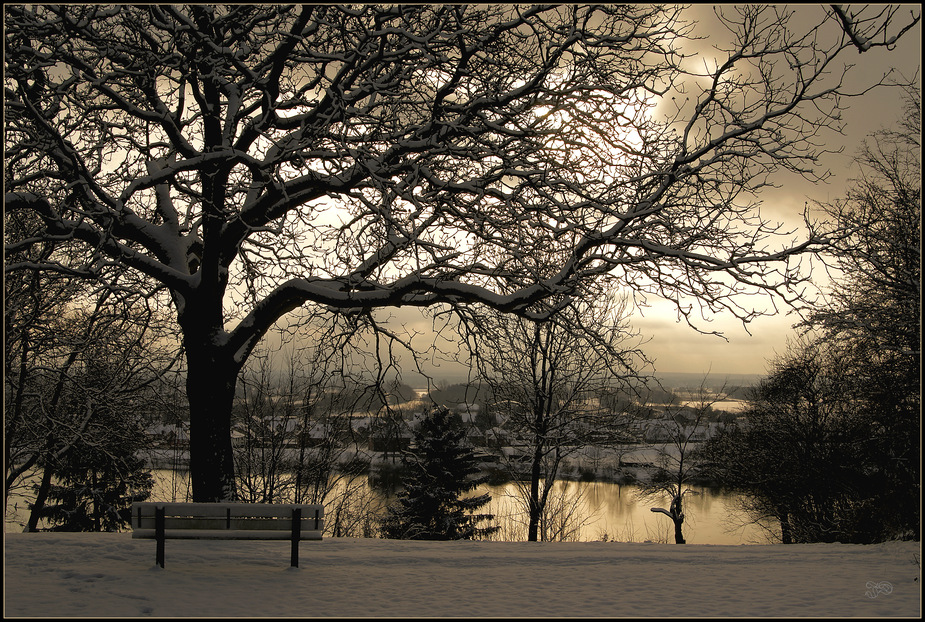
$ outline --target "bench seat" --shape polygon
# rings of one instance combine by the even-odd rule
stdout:
[[[164,540],[170,539],[287,540],[292,541],[291,556],[291,566],[298,567],[298,543],[302,540],[321,540],[323,528],[323,506],[315,504],[186,503],[135,502],[132,509],[132,538],[149,538],[157,540],[157,565],[164,566]]]
[[[290,533],[282,531],[262,531],[250,529],[230,530],[224,529],[204,530],[172,529],[165,529],[165,539],[204,539],[243,540],[291,540]],[[321,531],[301,531],[299,540],[322,540]],[[133,538],[142,538],[153,539],[157,537],[154,528],[133,533]]]

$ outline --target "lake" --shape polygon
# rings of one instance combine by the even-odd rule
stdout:
[[[551,495],[548,531],[564,534],[560,539],[580,541],[673,542],[673,525],[668,517],[650,511],[652,507],[668,507],[668,499],[639,499],[639,486],[606,482],[557,481]],[[767,544],[766,531],[754,525],[743,525],[743,517],[736,510],[737,495],[707,488],[692,487],[693,492],[685,497],[684,535],[689,544]],[[482,511],[496,515],[493,523],[501,528],[492,539],[516,541],[526,540],[526,524],[524,506],[515,481],[503,484],[481,486],[474,494],[490,493],[493,501]],[[157,501],[186,500],[189,489],[189,476],[186,470],[154,469],[155,484],[150,500]],[[369,484],[366,477],[341,482],[330,498],[335,499],[349,485],[355,499],[373,499],[373,505],[388,503],[392,496]],[[7,507],[7,529],[19,531],[28,516],[25,500],[13,494]]]
[[[639,499],[639,486],[602,482],[557,481],[550,500],[559,515],[575,515],[574,523],[578,523],[577,529],[573,526],[567,531],[575,531],[569,539],[581,541],[608,540],[630,542],[674,542],[673,522],[666,515],[651,512],[652,507],[668,508],[670,502],[667,497]],[[735,508],[737,496],[719,491],[692,486],[692,490],[684,498],[685,519],[683,529],[686,541],[692,544],[748,544],[767,543],[764,530],[754,525],[735,526],[744,522]],[[486,486],[482,488],[492,494],[492,504],[485,510],[496,515],[504,530],[505,521],[523,522],[523,507],[516,483],[511,483],[499,486]]]
[[[652,507],[669,507],[667,498],[639,499],[639,486],[606,482],[557,481],[550,496],[551,522],[546,528],[566,535],[560,539],[581,541],[664,542],[674,543],[673,524],[666,515],[650,512]],[[692,492],[685,496],[685,512],[684,533],[687,542],[693,544],[767,544],[766,531],[754,525],[742,526],[743,518],[736,510],[736,495],[708,488],[692,487]],[[482,485],[474,494],[490,493],[493,501],[482,511],[495,515],[500,531],[492,538],[500,540],[526,540],[526,521],[517,483]],[[184,500],[189,484],[187,471],[159,469],[154,471],[156,484],[150,499],[159,501]],[[386,504],[390,499],[389,495],[369,485],[365,477],[342,483],[341,490],[349,484],[357,497],[370,496]]]

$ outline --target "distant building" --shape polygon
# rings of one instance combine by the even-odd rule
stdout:
[[[471,403],[459,403],[456,407],[456,411],[460,416],[464,423],[474,423],[481,407],[477,404]]]

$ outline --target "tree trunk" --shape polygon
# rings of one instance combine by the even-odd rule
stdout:
[[[201,352],[194,352],[187,346],[188,373],[187,378],[187,389],[190,411],[190,475],[194,502],[212,502],[235,500],[236,494],[233,457],[231,439],[231,417],[237,377],[238,366],[225,361],[207,346],[198,348]]]
[[[38,523],[40,518],[40,514],[44,508],[47,497],[50,490],[53,473],[53,469],[50,465],[45,464],[40,484],[37,491],[36,498],[32,506],[30,516],[25,529],[26,532],[36,532],[38,529]]]
[[[779,511],[779,519],[781,527],[781,536],[783,544],[792,544],[792,537],[789,518],[789,513],[785,511]]]
[[[679,516],[674,518],[675,537],[675,544],[685,544],[685,540],[682,533],[683,516]]]
[[[531,469],[529,508],[528,541],[538,541],[538,530],[541,512],[542,510],[540,497],[539,484],[541,473],[542,445],[537,445],[533,459]]]
[[[659,508],[650,508],[651,512],[662,513],[669,517],[673,522],[675,530],[675,544],[685,544],[686,542],[683,536],[682,529],[684,518],[683,512],[681,506],[681,497],[674,497],[669,509]]]
[[[685,544],[685,540],[683,536],[682,529],[684,518],[682,507],[682,493],[679,493],[674,499],[670,507],[672,518],[674,523],[675,533],[675,544]],[[679,485],[679,491],[681,488]]]

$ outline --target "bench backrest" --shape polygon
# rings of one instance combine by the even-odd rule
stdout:
[[[156,529],[155,514],[156,508],[163,508],[165,536],[169,538],[190,538],[205,537],[222,538],[287,539],[291,537],[293,526],[293,510],[300,510],[299,532],[301,539],[320,539],[323,528],[323,506],[315,504],[261,504],[239,503],[181,503],[135,502],[132,509],[133,538],[154,538]]]

